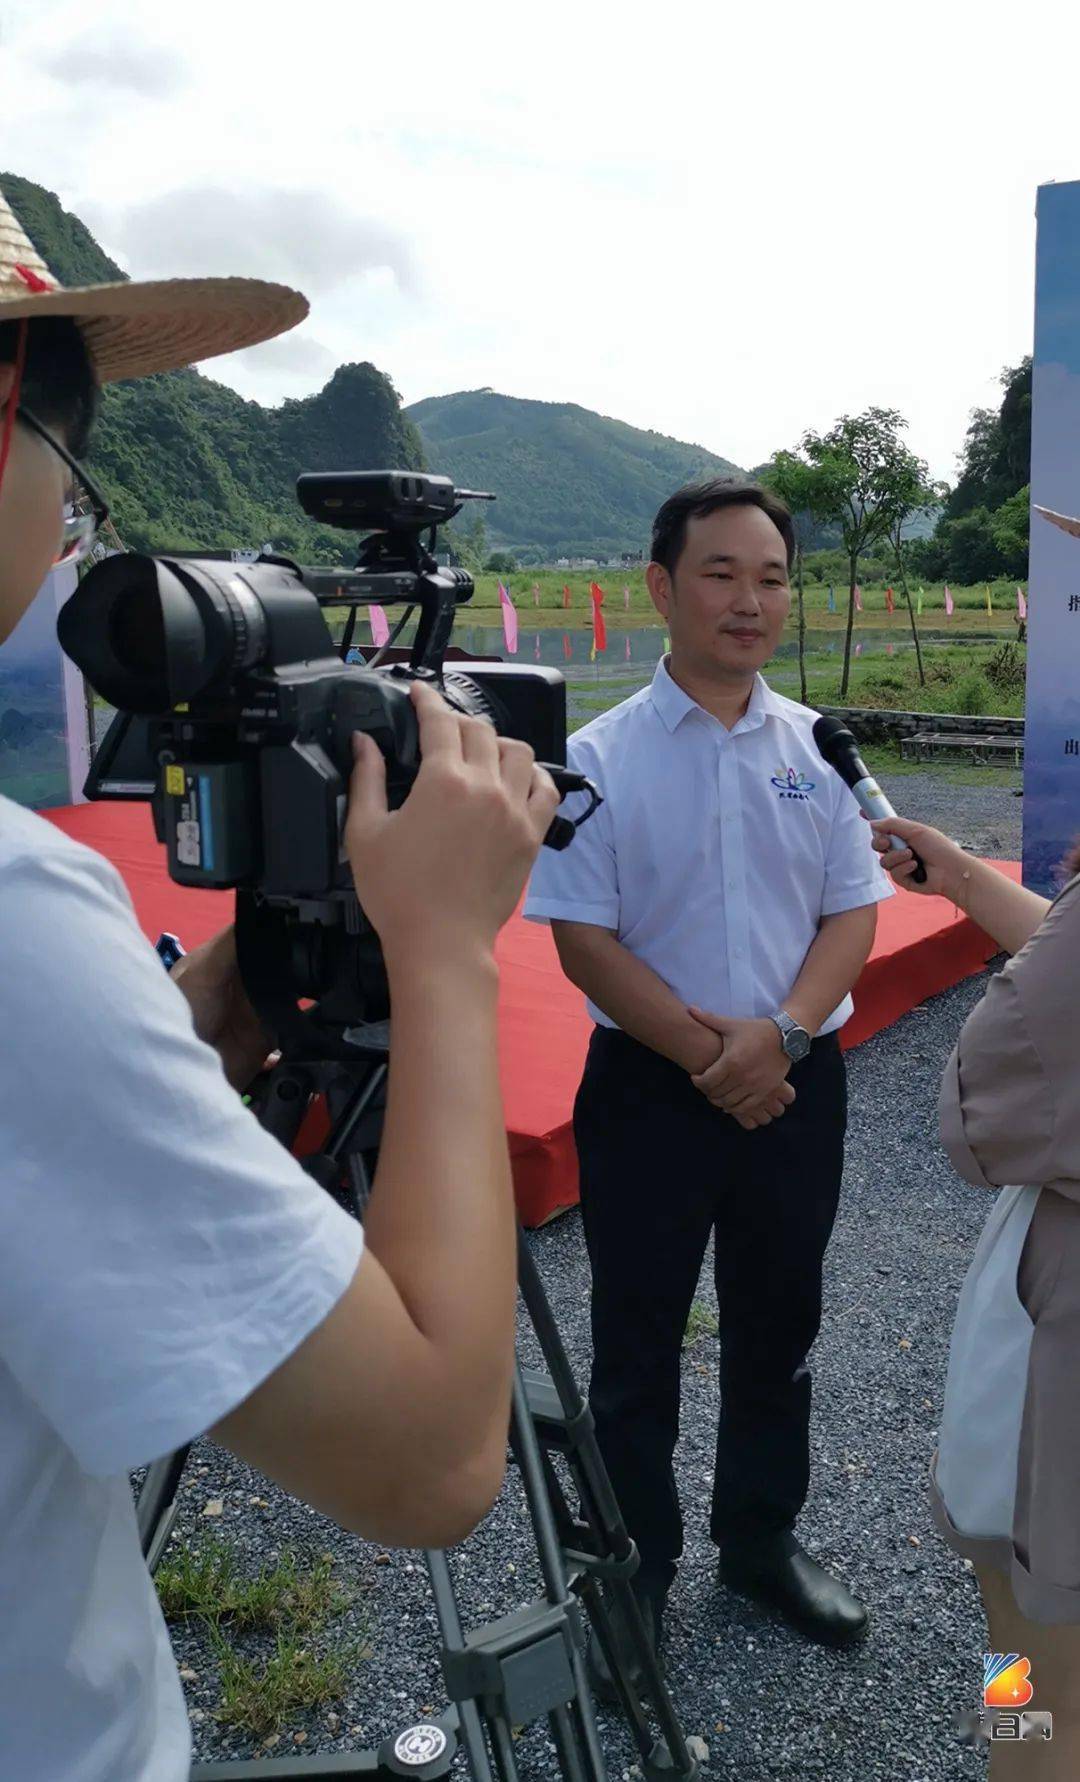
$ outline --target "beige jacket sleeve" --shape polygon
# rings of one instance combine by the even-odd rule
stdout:
[[[1031,939],[990,982],[985,997],[966,1022],[944,1076],[940,1102],[941,1138],[954,1166],[963,1177],[979,1186],[1045,1185],[1080,1200],[1080,1063],[1076,1054],[1080,1027],[1080,876],[1064,889]]]

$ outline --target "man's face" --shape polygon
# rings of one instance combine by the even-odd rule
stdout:
[[[667,622],[674,656],[688,668],[735,682],[747,680],[770,660],[779,642],[791,603],[785,542],[772,520],[757,506],[742,503],[689,519],[684,546],[672,576],[659,564],[649,564],[647,579],[653,603]]]
[[[48,445],[16,420],[12,433],[10,452],[0,486],[0,644],[12,633],[55,562],[62,538],[69,477],[66,465]],[[0,402],[5,401],[11,381],[11,368],[0,366]],[[3,413],[0,409],[0,430],[3,424]]]

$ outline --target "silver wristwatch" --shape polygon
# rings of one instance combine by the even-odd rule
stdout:
[[[783,1051],[792,1062],[797,1063],[806,1058],[811,1046],[811,1035],[787,1013],[782,1010],[769,1017],[779,1030]]]

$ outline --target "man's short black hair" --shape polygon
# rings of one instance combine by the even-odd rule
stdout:
[[[85,455],[99,395],[92,362],[81,330],[70,317],[39,316],[28,321],[27,344],[20,399],[43,425],[62,434],[74,457]],[[13,364],[17,356],[20,322],[0,320],[0,364]]]
[[[651,558],[673,575],[685,544],[688,519],[692,517],[704,517],[722,508],[752,505],[758,507],[773,521],[784,540],[789,570],[795,560],[795,530],[790,510],[778,496],[761,485],[736,478],[718,477],[683,487],[665,501],[654,519],[651,543]]]

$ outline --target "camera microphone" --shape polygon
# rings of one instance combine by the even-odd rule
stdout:
[[[878,785],[861,757],[855,737],[839,718],[824,715],[817,718],[813,726],[814,741],[825,761],[834,769],[849,788],[865,815],[874,820],[894,818],[897,813]],[[926,867],[915,851],[911,850],[917,866],[911,876],[916,883],[926,883]],[[890,839],[896,849],[906,849],[909,845],[894,835]]]

